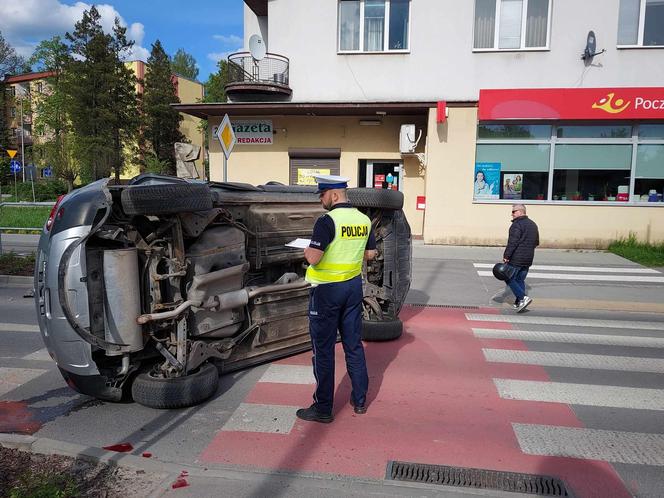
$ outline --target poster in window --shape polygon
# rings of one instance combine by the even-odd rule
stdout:
[[[313,175],[330,175],[330,168],[298,168],[297,173],[297,185],[317,185]]]
[[[501,163],[497,162],[493,163],[485,162],[479,162],[475,164],[474,187],[474,199],[499,199],[500,195],[500,181]]]
[[[522,199],[523,175],[522,173],[512,173],[508,174],[504,174],[503,179],[503,199]]]

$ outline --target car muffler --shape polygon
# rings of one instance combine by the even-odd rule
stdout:
[[[144,346],[141,326],[136,321],[136,317],[141,314],[140,303],[140,293],[138,277],[138,256],[136,248],[103,250],[103,269],[105,293],[104,303],[105,325],[105,341],[124,345],[120,351],[107,351],[106,354],[110,356],[141,350]]]

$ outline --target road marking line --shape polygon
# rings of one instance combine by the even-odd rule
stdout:
[[[3,395],[38,377],[49,370],[22,368],[16,368],[0,367],[0,395]]]
[[[523,364],[556,367],[588,369],[655,373],[664,373],[664,359],[584,354],[548,352],[523,351],[500,349],[482,349],[487,362]]]
[[[483,321],[492,322],[515,323],[536,324],[560,326],[587,327],[613,328],[647,330],[655,330],[664,332],[664,322],[629,321],[619,320],[586,319],[582,318],[546,317],[537,316],[508,315],[465,313],[466,319],[470,321]]]
[[[228,421],[224,425],[221,430],[224,431],[235,431],[268,433],[289,434],[293,427],[295,422],[297,407],[291,406],[242,403],[235,411]]]
[[[591,273],[595,272],[600,273],[651,273],[660,274],[662,273],[652,268],[634,267],[633,268],[627,267],[615,268],[617,267],[596,267],[574,266],[563,266],[541,265],[532,265],[529,270],[548,271],[587,272]],[[472,265],[476,268],[493,268],[494,264],[490,263],[475,263]]]
[[[33,325],[12,323],[0,322],[0,332],[40,332],[39,326]]]
[[[597,460],[619,463],[664,466],[664,434],[656,434],[564,427],[545,425],[511,423],[522,451],[527,454],[533,455],[567,457]]]
[[[271,364],[265,372],[258,382],[284,383],[289,384],[315,384],[316,382],[313,374],[313,370],[311,366],[290,365]]]
[[[599,281],[622,282],[660,283],[664,283],[664,277],[644,276],[614,275],[601,275],[579,274],[566,274],[529,272],[527,278],[530,279],[567,280],[580,281]],[[477,271],[479,276],[495,278],[492,271]]]
[[[53,361],[51,357],[48,352],[47,348],[43,348],[39,350],[29,354],[20,359],[26,360],[37,361],[47,361],[51,362]]]
[[[593,406],[664,411],[664,390],[657,389],[566,383],[503,379],[493,378],[494,382],[501,398],[517,400],[547,402]]]
[[[563,343],[604,345],[613,346],[641,347],[664,348],[664,337],[628,336],[623,336],[600,334],[576,333],[571,333],[543,331],[507,330],[479,328],[472,328],[475,337],[491,339],[512,339],[528,341]]]

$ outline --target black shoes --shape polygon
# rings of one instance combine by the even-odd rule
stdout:
[[[365,414],[367,410],[367,408],[365,404],[360,405],[356,405],[352,399],[350,401],[351,406],[353,406],[355,415],[356,414]]]
[[[333,414],[325,414],[321,413],[316,410],[314,404],[308,408],[304,408],[296,410],[296,416],[301,419],[307,421],[312,421],[322,423],[331,423],[334,419]]]

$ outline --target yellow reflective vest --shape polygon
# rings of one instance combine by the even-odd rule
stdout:
[[[369,218],[355,208],[338,208],[331,210],[328,214],[334,222],[335,230],[335,236],[331,243],[327,246],[321,259],[316,265],[310,265],[306,271],[305,280],[313,284],[320,284],[347,281],[361,274],[365,250],[371,227],[371,222]]]

